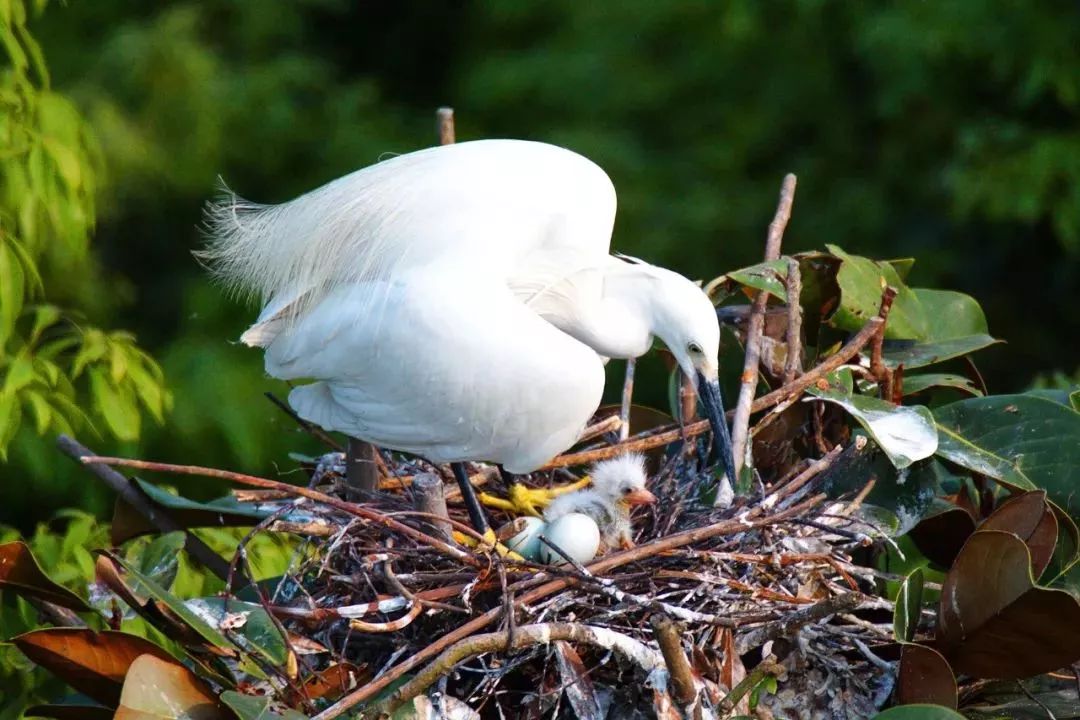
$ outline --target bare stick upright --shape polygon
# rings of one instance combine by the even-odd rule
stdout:
[[[377,451],[374,445],[350,436],[346,453],[346,479],[348,500],[356,502],[368,499],[379,490],[379,476],[378,467],[375,461]]]
[[[453,108],[447,107],[439,107],[436,112],[436,128],[440,146],[441,145],[455,144],[455,132],[454,113]]]
[[[760,356],[760,340],[763,330],[765,309],[768,293],[758,290],[753,303],[747,333],[745,358],[739,393],[732,424],[732,443],[735,469],[737,473],[741,471],[744,461],[749,434],[749,421],[758,379]],[[784,231],[790,218],[796,185],[796,176],[788,173],[782,184],[777,210],[768,230],[765,255],[766,262],[780,258],[780,249]]]
[[[414,477],[412,486],[414,491],[414,503],[417,510],[443,518],[447,518],[446,522],[433,521],[425,522],[431,535],[451,542],[452,536],[442,478],[437,475],[430,473],[421,473]]]

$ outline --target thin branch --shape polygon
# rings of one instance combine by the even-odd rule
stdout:
[[[749,321],[745,344],[746,350],[738,398],[732,423],[732,443],[735,472],[739,473],[744,463],[748,440],[751,409],[757,385],[760,360],[760,345],[764,324],[764,315],[768,296],[767,292],[759,290],[755,295]],[[790,218],[796,185],[796,177],[789,173],[784,179],[776,212],[768,230],[765,254],[766,262],[780,258],[780,249],[784,231]],[[734,484],[739,478],[729,478]]]
[[[200,539],[185,528],[163,509],[158,507],[148,498],[126,477],[102,463],[96,462],[92,451],[66,435],[60,435],[57,440],[57,446],[65,454],[82,463],[92,473],[118,494],[120,498],[148,520],[152,525],[163,533],[183,531],[185,535],[185,548],[193,558],[219,578],[224,581],[228,578],[229,564]]]
[[[787,354],[785,363],[784,380],[785,384],[791,383],[802,371],[802,311],[800,302],[801,292],[801,275],[798,261],[793,258],[789,258],[786,285],[788,316],[786,335]]]
[[[878,383],[880,397],[892,402],[892,373],[885,364],[882,357],[884,337],[886,331],[888,316],[897,293],[896,289],[887,285],[882,292],[878,316],[882,321],[881,326],[871,341],[870,370]]]
[[[80,459],[85,464],[113,465],[166,473],[213,477],[251,486],[288,492],[317,501],[349,514],[378,524],[401,533],[420,543],[428,546],[451,558],[477,568],[487,567],[482,561],[458,548],[364,506],[344,501],[315,490],[245,474],[205,467],[162,463],[114,457],[88,456]]]
[[[697,699],[697,692],[690,663],[682,646],[680,637],[682,630],[674,620],[662,614],[655,614],[649,619],[670,676],[672,688],[672,697],[681,707],[690,707]],[[700,707],[697,707],[691,717],[700,717],[701,713]]]
[[[792,382],[755,400],[750,409],[751,413],[759,412],[801,394],[805,389],[850,360],[861,351],[877,331],[883,320],[874,316],[848,343],[813,369],[798,377]],[[642,452],[680,440],[683,436],[690,437],[709,431],[710,425],[706,419],[692,424],[683,429],[678,428],[598,449],[558,456],[545,465],[542,470],[568,466],[588,464],[629,452]]]

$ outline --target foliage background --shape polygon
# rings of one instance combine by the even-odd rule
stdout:
[[[199,243],[200,208],[221,174],[241,195],[279,202],[381,157],[433,144],[433,107],[448,103],[458,110],[458,138],[523,137],[564,144],[593,158],[609,171],[621,195],[615,242],[619,249],[705,278],[757,260],[783,172],[798,173],[800,186],[785,245],[792,252],[834,243],[860,255],[918,257],[913,282],[969,292],[984,306],[993,334],[1010,342],[981,354],[980,366],[993,391],[1002,392],[1076,373],[1080,310],[1073,298],[1080,270],[1080,6],[1067,0],[880,4],[795,0],[689,3],[634,0],[612,3],[494,1],[357,3],[340,0],[215,0],[167,3],[98,0],[50,6],[30,23],[46,55],[54,89],[68,96],[87,120],[97,154],[95,254],[76,267],[47,277],[49,294],[77,306],[96,324],[129,329],[163,367],[174,405],[161,426],[147,418],[137,442],[119,443],[112,434],[80,428],[83,441],[101,451],[267,472],[291,450],[315,450],[260,394],[280,386],[263,378],[260,354],[232,345],[254,312],[222,297],[189,254]],[[62,506],[106,512],[110,499],[24,423],[0,472],[0,521],[27,530]]]

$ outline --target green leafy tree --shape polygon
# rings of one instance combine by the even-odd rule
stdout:
[[[160,368],[128,332],[95,327],[93,312],[109,303],[96,298],[106,286],[89,249],[95,218],[95,198],[102,163],[97,145],[83,117],[67,97],[53,90],[41,48],[27,28],[29,8],[23,0],[0,1],[0,35],[7,61],[0,75],[0,352],[0,460],[6,460],[11,442],[27,427],[39,434],[68,432],[88,426],[124,442],[138,439],[144,413],[161,422],[171,403]],[[39,0],[32,9],[40,11],[46,3]]]

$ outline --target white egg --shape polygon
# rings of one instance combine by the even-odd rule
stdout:
[[[520,531],[504,542],[505,546],[528,560],[537,561],[541,544],[538,538],[547,525],[541,518],[525,516],[515,519],[515,524],[522,527]]]
[[[591,518],[581,513],[568,513],[549,523],[543,531],[542,535],[548,538],[568,555],[578,562],[584,564],[589,562],[596,556],[600,542],[600,532],[596,522]],[[566,564],[565,560],[547,545],[538,539],[540,561],[549,564]]]

